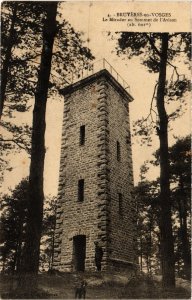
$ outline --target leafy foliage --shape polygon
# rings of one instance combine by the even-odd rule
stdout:
[[[190,279],[190,213],[191,209],[190,192],[190,171],[191,161],[190,136],[186,136],[185,138],[179,138],[174,145],[169,148],[171,184],[171,193],[173,224],[174,241],[175,257],[176,271],[179,277]],[[141,167],[141,180],[135,188],[135,199],[137,200],[138,220],[137,224],[138,228],[138,252],[140,259],[141,268],[151,273],[157,273],[161,272],[161,262],[160,239],[159,223],[160,209],[159,196],[160,190],[158,177],[156,181],[148,181],[146,178],[151,165],[157,166],[159,163],[159,150],[154,153],[154,160],[148,161]]]
[[[121,53],[126,54],[130,58],[133,56],[140,56],[144,65],[147,66],[149,72],[158,73],[158,80],[155,85],[148,116],[138,121],[139,128],[137,130],[141,136],[144,134],[144,141],[151,145],[151,133],[153,133],[155,129],[159,138],[160,146],[160,217],[161,245],[162,275],[162,286],[169,287],[175,286],[175,268],[174,249],[171,211],[170,182],[168,148],[168,125],[171,118],[174,119],[182,114],[182,107],[181,105],[168,116],[166,102],[166,95],[169,95],[168,87],[172,87],[174,91],[174,96],[181,98],[185,93],[187,86],[185,77],[184,75],[183,81],[177,71],[177,67],[173,65],[175,59],[183,52],[183,63],[188,56],[190,51],[188,48],[189,33],[176,33],[172,34],[164,32],[162,33],[138,33],[122,32],[118,44]],[[173,72],[169,83],[167,74],[168,66],[171,66]],[[175,80],[174,74],[176,74],[176,78]],[[154,104],[154,98],[156,101]]]
[[[4,115],[9,114],[10,117],[15,110],[18,111],[23,112],[29,109],[27,105],[28,101],[34,94],[36,88],[38,71],[40,62],[40,57],[42,48],[43,36],[43,23],[45,18],[46,4],[42,2],[37,2],[36,1],[27,3],[21,2],[4,2],[2,8],[2,67],[4,68],[6,63],[8,66],[8,78],[6,88],[6,101]],[[84,67],[88,66],[89,60],[94,59],[89,49],[83,46],[83,42],[81,38],[81,34],[75,31],[69,23],[61,18],[61,15],[59,14],[57,22],[57,32],[54,44],[54,51],[52,65],[52,79],[50,83],[50,87],[56,86],[59,88],[66,84],[66,77],[71,76],[71,73],[78,74]],[[9,61],[5,61],[6,54],[8,45],[7,44],[9,39],[11,39],[12,47],[11,55]],[[17,4],[16,18],[13,24],[11,24],[13,11]],[[13,25],[14,29],[11,37],[9,29]]]
[[[14,272],[19,270],[26,233],[27,211],[28,203],[27,199],[28,199],[28,179],[23,179],[15,188],[11,193],[11,195],[5,195],[2,197],[1,214],[1,253],[2,267],[3,271],[10,271]]]
[[[1,259],[1,270],[5,272],[19,272],[21,264],[23,253],[24,246],[26,239],[26,227],[28,215],[28,191],[29,185],[28,178],[24,178],[13,190],[10,191],[10,195],[6,194],[2,196],[1,205],[1,237],[0,241]],[[41,270],[45,269],[46,270],[51,268],[52,263],[54,240],[54,236],[56,216],[56,201],[55,197],[46,197],[44,206],[43,223],[43,229],[41,241],[41,249],[40,268]]]
[[[138,186],[136,186],[134,191],[137,203],[138,219],[137,223],[138,241],[138,252],[140,263],[141,270],[146,271],[151,274],[154,273],[158,273],[160,270],[160,263],[159,258],[160,254],[159,225],[159,185],[158,181],[148,181],[147,180],[139,182]]]
[[[169,68],[172,68],[172,74],[166,82],[165,93],[165,104],[174,104],[174,108],[168,115],[169,123],[179,117],[183,115],[186,110],[187,103],[186,100],[186,95],[190,90],[190,82],[184,74],[179,74],[176,66],[172,64],[179,56],[182,61],[186,61],[190,56],[190,33],[174,33],[169,35],[169,42],[167,54],[168,58],[167,64]],[[125,56],[129,59],[135,56],[140,56],[143,64],[147,67],[148,71],[156,73],[159,72],[161,53],[161,33],[146,33],[122,32],[118,40],[118,45],[116,49],[119,56]],[[148,115],[134,122],[133,131],[133,135],[140,136],[140,141],[141,145],[145,144],[148,146],[152,146],[152,134],[158,134],[159,122],[159,117],[156,108],[155,101],[157,94],[157,83],[154,88],[154,92],[152,98],[149,113]]]
[[[32,96],[34,91],[35,83],[34,77],[37,76],[37,68],[33,67],[32,59],[36,59],[39,57],[42,45],[42,24],[44,17],[42,2],[29,2],[27,5],[23,2],[4,2],[2,6],[2,42],[1,46],[2,56],[2,80],[4,85],[4,80],[6,77],[5,88],[5,93],[1,96],[5,99],[4,115],[8,114],[11,118],[13,111],[25,111],[29,109],[27,105],[30,96]]]
[[[18,122],[20,114],[24,112],[30,116],[37,85],[37,80],[40,64],[40,58],[43,45],[43,26],[46,15],[46,3],[34,1],[30,2],[3,2],[2,7],[2,42],[1,46],[2,56],[2,83],[4,83],[5,91],[1,98],[4,100],[3,115],[1,122],[2,131],[0,135],[0,151],[2,163],[1,166],[1,178],[3,178],[3,172],[9,167],[6,156],[12,151],[18,151],[25,150],[30,156],[31,146],[31,123],[24,123]],[[88,68],[89,63],[93,58],[89,49],[83,46],[83,41],[80,33],[74,31],[71,25],[65,20],[63,20],[61,15],[58,11],[57,26],[57,30],[54,45],[51,74],[49,85],[49,97],[53,97],[56,99],[59,97],[58,90],[65,85],[73,80],[81,74],[83,68]]]

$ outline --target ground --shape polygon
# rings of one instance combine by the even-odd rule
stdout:
[[[13,298],[25,299],[29,298],[40,299],[73,299],[75,294],[75,286],[83,279],[87,281],[87,288],[86,299],[190,299],[190,283],[186,281],[181,283],[174,289],[165,290],[161,288],[159,278],[151,277],[144,275],[139,275],[133,278],[130,274],[108,273],[103,272],[99,273],[93,272],[95,273],[85,273],[81,274],[73,273],[61,273],[52,275],[44,274],[38,275],[38,288],[30,292],[32,280],[30,280],[30,284],[21,289],[22,288],[17,289],[17,277],[15,276],[1,275],[1,284],[0,286],[1,298],[8,299]]]

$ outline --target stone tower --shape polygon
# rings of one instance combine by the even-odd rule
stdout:
[[[126,268],[134,266],[136,261],[134,244],[135,232],[134,204],[131,197],[133,185],[132,157],[131,152],[129,120],[129,101],[133,100],[132,96],[125,90],[107,70],[104,69],[65,88],[60,92],[64,95],[64,111],[60,168],[59,188],[54,255],[54,268],[63,271],[78,271],[95,270],[95,247],[94,242],[98,241],[103,250],[102,270]]]

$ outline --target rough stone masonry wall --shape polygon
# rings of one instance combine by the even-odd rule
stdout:
[[[110,126],[109,144],[110,152],[109,157],[110,179],[110,190],[111,202],[110,217],[111,221],[110,226],[110,259],[115,259],[116,262],[121,261],[135,263],[135,243],[136,231],[135,209],[131,193],[133,189],[133,181],[132,158],[130,135],[129,112],[127,100],[124,99],[122,95],[118,92],[110,85],[108,85],[109,109],[109,128]],[[122,216],[119,212],[119,202],[118,193],[122,193],[122,205],[123,209]],[[120,161],[117,160],[117,140],[120,144],[121,157]]]
[[[107,257],[107,219],[106,221],[107,205],[106,203],[109,196],[108,184],[109,176],[106,161],[106,155],[109,150],[107,147],[107,137],[108,133],[107,124],[107,106],[105,90],[105,82],[101,79],[98,80],[73,92],[65,97],[62,142],[60,170],[59,188],[55,243],[54,268],[64,271],[72,271],[73,259],[73,237],[80,234],[86,235],[86,252],[85,269],[95,270],[94,255],[95,255],[94,246],[94,241],[97,240],[101,242],[104,250],[103,265],[101,266],[105,269]],[[80,203],[77,201],[78,193],[78,179],[85,179],[85,197],[84,202]],[[85,145],[79,146],[79,133],[81,125],[85,125]]]
[[[103,270],[111,266],[111,262],[109,258],[132,261],[133,253],[132,244],[133,234],[131,197],[130,192],[133,185],[132,172],[131,149],[129,138],[129,128],[127,103],[117,91],[111,85],[105,76],[95,78],[95,81],[85,86],[81,86],[75,91],[65,96],[62,141],[57,216],[55,240],[54,263],[54,267],[62,271],[73,271],[73,236],[81,234],[86,235],[86,253],[85,270],[95,270],[94,257],[94,241],[99,240],[104,250],[104,255],[102,265]],[[78,180],[83,178],[85,181],[85,199],[83,203],[77,202],[78,186]],[[122,221],[118,214],[118,192],[123,192],[124,210]],[[79,131],[81,125],[85,125],[85,146],[79,146]],[[117,163],[116,156],[116,141],[120,141],[122,161]]]

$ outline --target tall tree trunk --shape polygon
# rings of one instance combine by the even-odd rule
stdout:
[[[182,248],[182,256],[184,264],[184,271],[186,276],[189,281],[191,277],[191,263],[190,246],[188,237],[187,226],[187,211],[186,198],[183,181],[182,175],[180,175],[180,181],[179,183],[180,187],[181,199],[178,199],[180,225],[181,238]]]
[[[14,274],[16,270],[17,261],[18,255],[18,246],[19,242],[17,241],[14,255],[12,266],[12,273]]]
[[[16,273],[18,273],[20,268],[21,253],[21,242],[19,239],[17,247],[17,254],[16,265],[15,269]]]
[[[45,21],[43,33],[43,47],[41,56],[41,60],[37,86],[35,97],[35,103],[33,113],[32,147],[29,181],[29,213],[26,238],[26,245],[24,253],[23,271],[26,273],[32,273],[37,274],[39,266],[40,245],[41,233],[42,229],[43,207],[44,198],[43,185],[44,157],[45,159],[45,129],[46,125],[45,120],[47,98],[52,56],[53,45],[56,32],[56,22],[57,2],[47,2],[45,6],[47,14],[47,17]]]
[[[142,237],[140,237],[140,268],[142,272],[143,270],[143,248]]]
[[[23,213],[22,215],[21,213],[20,218],[19,231],[18,235],[17,252],[16,268],[16,272],[17,274],[20,270],[20,267],[22,255],[22,242],[24,242],[23,233],[24,227],[23,229],[24,225],[23,223],[24,217]]]
[[[6,258],[7,257],[3,256],[2,261],[2,272],[3,274],[5,270],[5,266]]]
[[[180,272],[180,267],[179,258],[175,265],[175,271],[178,276],[179,276]]]
[[[162,33],[162,41],[160,63],[159,78],[157,92],[157,107],[159,118],[159,129],[160,151],[160,204],[161,208],[160,219],[161,244],[162,266],[162,284],[166,287],[175,286],[175,277],[174,254],[174,246],[172,229],[171,212],[170,186],[169,179],[169,169],[168,146],[168,118],[166,113],[164,99],[166,79],[167,52],[168,50],[168,33]]]
[[[4,105],[6,88],[8,79],[8,74],[10,63],[11,58],[11,54],[14,43],[14,29],[15,23],[17,16],[18,4],[16,1],[14,4],[13,12],[11,20],[11,24],[8,38],[7,42],[7,46],[5,55],[5,59],[3,63],[3,67],[1,73],[1,90],[0,109],[0,118],[1,118],[3,110]]]
[[[152,252],[152,220],[150,217],[149,235],[149,272],[151,275],[151,266]]]
[[[149,274],[149,256],[147,252],[146,258],[147,270],[147,274]]]

